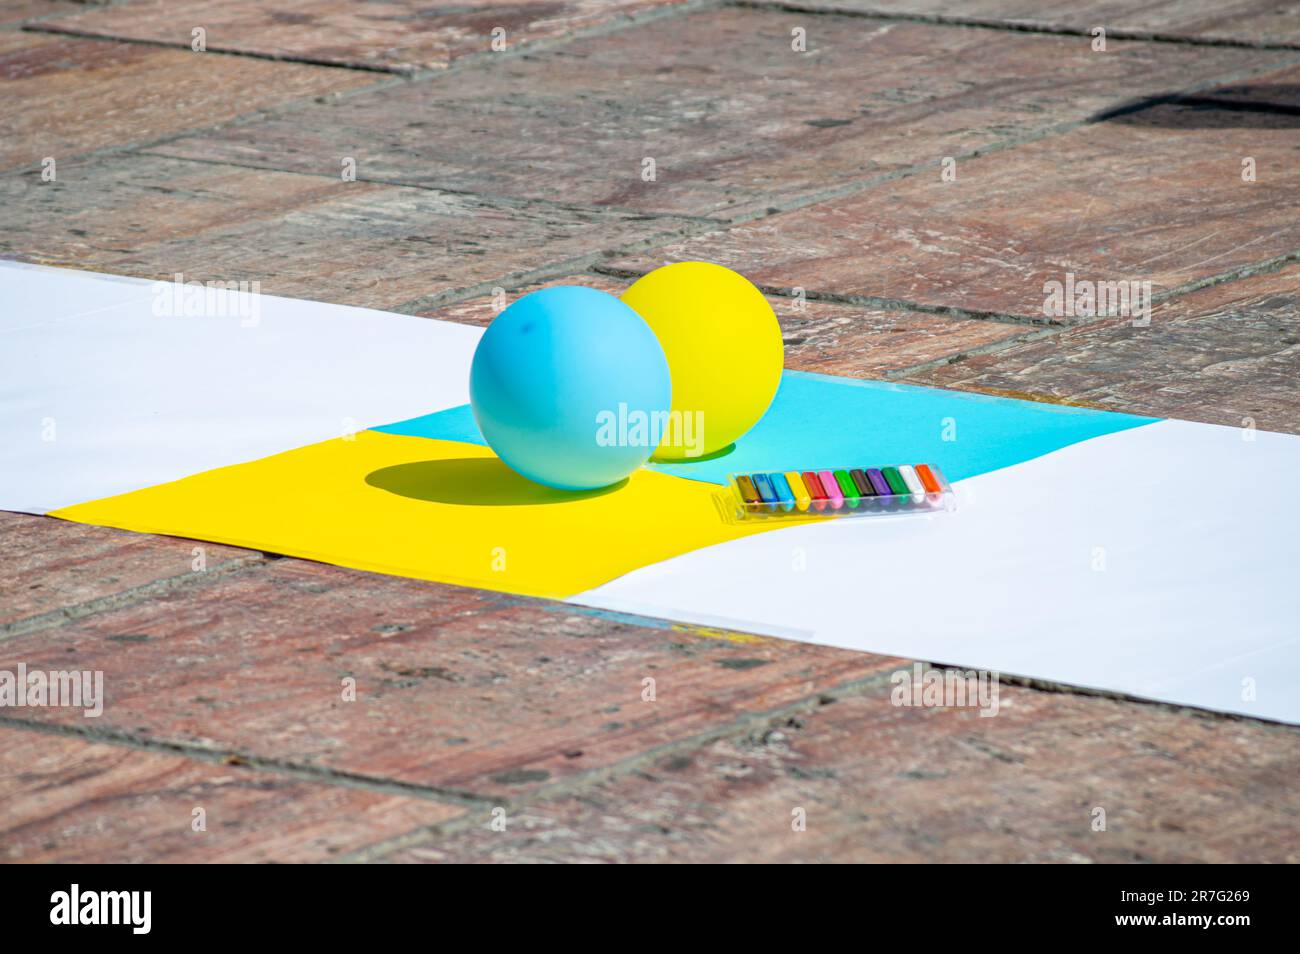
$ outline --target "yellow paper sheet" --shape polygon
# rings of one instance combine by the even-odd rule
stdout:
[[[205,472],[176,481],[55,511],[50,515],[84,523],[205,540],[280,553],[360,569],[529,595],[562,598],[590,589],[636,568],[763,529],[724,522],[714,501],[720,487],[641,469],[614,489],[576,494],[552,490],[520,478],[483,446],[365,431],[258,460]]]

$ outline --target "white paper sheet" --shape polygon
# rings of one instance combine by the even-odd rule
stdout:
[[[203,315],[155,314],[159,289],[149,282],[0,262],[0,509],[38,513],[277,453],[357,430],[464,403],[468,398],[468,368],[482,329],[428,319],[283,298],[218,292]]]
[[[72,269],[54,268],[0,260],[0,333],[21,327],[45,324],[77,316],[99,312],[128,301],[141,301],[150,299],[152,284],[141,280]]]
[[[1290,489],[1300,478],[1300,437],[1174,421],[1166,421],[1082,442],[1028,462],[960,482],[958,512],[921,517],[851,519],[779,530],[711,547],[647,567],[573,598],[575,602],[621,611],[742,629],[823,644],[1028,676],[1277,720],[1300,722],[1300,520]]]

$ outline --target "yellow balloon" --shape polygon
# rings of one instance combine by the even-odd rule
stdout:
[[[743,436],[766,412],[779,386],[783,364],[783,341],[777,317],[761,292],[742,275],[719,265],[702,262],[684,262],[661,267],[637,280],[622,296],[622,301],[641,315],[658,338],[670,367],[672,394],[670,425],[653,459],[659,460],[693,459],[723,449]]]

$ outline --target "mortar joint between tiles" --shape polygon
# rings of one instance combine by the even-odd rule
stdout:
[[[942,14],[914,13],[877,9],[847,8],[825,3],[802,3],[797,0],[726,0],[726,4],[733,7],[807,14],[817,16],[838,16],[892,22],[909,22],[933,26],[980,29],[991,31],[1070,36],[1091,36],[1091,27],[1076,27],[1060,24]],[[1283,51],[1300,49],[1300,41],[1270,42],[1228,37],[1197,37],[1171,32],[1107,27],[1107,39],[1206,47],[1224,47]]]
[[[90,744],[101,744],[221,765],[310,782],[365,790],[381,794],[400,795],[463,807],[508,806],[513,802],[504,796],[485,796],[450,787],[428,785],[361,773],[308,765],[286,759],[260,756],[228,748],[215,748],[189,743],[154,739],[135,733],[108,728],[55,724],[0,714],[0,728],[35,732],[77,739]]]
[[[0,643],[17,637],[63,625],[107,612],[128,607],[146,600],[200,586],[222,579],[256,571],[265,566],[267,561],[259,555],[237,557],[200,571],[191,571],[156,580],[101,597],[26,617],[0,625]]]

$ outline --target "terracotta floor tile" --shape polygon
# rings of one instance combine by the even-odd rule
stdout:
[[[1236,720],[1189,717],[1181,712],[1084,696],[1048,694],[1002,685],[998,715],[983,719],[972,709],[900,708],[891,704],[888,686],[694,749],[668,752],[636,774],[606,781],[576,795],[508,811],[505,832],[470,824],[391,854],[389,861],[884,862],[1297,862],[1295,838],[1280,837],[1279,822],[1300,810],[1290,779],[1300,752],[1300,737],[1294,729]],[[805,831],[792,828],[801,811]]]
[[[502,28],[507,48],[549,39],[672,6],[682,0],[517,0],[505,3],[488,0],[471,0],[439,6],[410,0],[379,0],[362,4],[341,0],[278,0],[268,3],[252,0],[134,0],[128,3],[46,23],[45,28],[189,46],[194,27],[204,27],[208,49],[400,72],[445,66],[460,55],[492,52],[493,30]]]
[[[0,25],[8,26],[43,17],[72,14],[83,11],[83,7],[73,0],[0,0]]]
[[[33,634],[0,641],[0,669],[72,667],[104,671],[106,706],[95,726],[145,738],[446,789],[508,795],[536,789],[793,701],[896,664],[883,657],[637,620],[561,604],[357,572],[288,559]],[[64,725],[85,721],[78,710],[30,708],[24,717]],[[344,701],[345,679],[355,679],[356,701]],[[643,698],[648,678],[655,681],[654,701]]]
[[[541,205],[497,205],[472,196],[343,180],[339,174],[302,175],[141,155],[129,155],[88,163],[60,165],[58,182],[41,183],[38,176],[0,178],[0,195],[9,228],[0,234],[0,253],[56,265],[65,264],[165,281],[179,271],[188,280],[257,281],[263,293],[389,309],[418,298],[526,274],[532,270],[591,255],[601,248],[681,235],[685,220]]]
[[[196,573],[258,558],[260,554],[217,545],[84,526],[50,518],[0,512],[0,593],[0,637],[14,622],[91,602],[164,581],[178,581]]]
[[[65,162],[86,151],[124,145],[209,126],[282,102],[359,87],[374,82],[374,75],[310,66],[197,54],[132,43],[117,43],[21,32],[0,32],[0,80],[3,84],[4,110],[0,117],[0,169],[39,164],[48,157],[55,159],[57,176]]]
[[[1203,289],[1155,307],[1148,326],[1136,328],[1130,320],[1110,320],[1013,347],[996,354],[980,355],[907,377],[910,382],[1094,406],[1143,415],[1171,417],[1300,434],[1300,265],[1281,270]]]
[[[1131,0],[793,0],[796,7],[822,11],[847,11],[970,19],[991,23],[1012,23],[1056,29],[1088,30],[1101,25],[1109,31],[1126,31],[1203,40],[1230,40],[1247,43],[1300,45],[1300,8],[1286,0],[1181,0],[1177,3],[1146,2],[1137,4]],[[784,0],[772,5],[787,5]]]
[[[1163,104],[958,164],[956,181],[917,176],[610,263],[639,273],[669,261],[704,259],[733,267],[763,285],[879,297],[1057,322],[1043,314],[1049,283],[1068,280],[1150,282],[1153,294],[1259,263],[1300,248],[1300,222],[1292,211],[1300,182],[1300,116],[1283,113],[1196,105]],[[1256,181],[1243,181],[1244,158],[1255,161]],[[1265,76],[1259,83],[1271,89],[1293,74]]]
[[[1093,53],[1085,39],[746,9],[724,8],[664,19],[520,59],[487,62],[426,82],[370,92],[161,146],[167,154],[300,171],[336,168],[339,152],[357,157],[358,178],[426,185],[496,197],[521,197],[699,215],[752,216],[777,203],[794,201],[916,165],[933,165],[938,180],[941,160],[1087,117],[1133,96],[1165,93],[1284,58],[1280,53],[1116,41],[1105,54]],[[791,50],[793,30],[807,31],[807,53]]]
[[[417,828],[449,820],[463,813],[461,807],[418,798],[301,780],[237,765],[223,765],[0,725],[0,861],[31,863],[194,863],[275,862],[286,863],[322,861]]]

